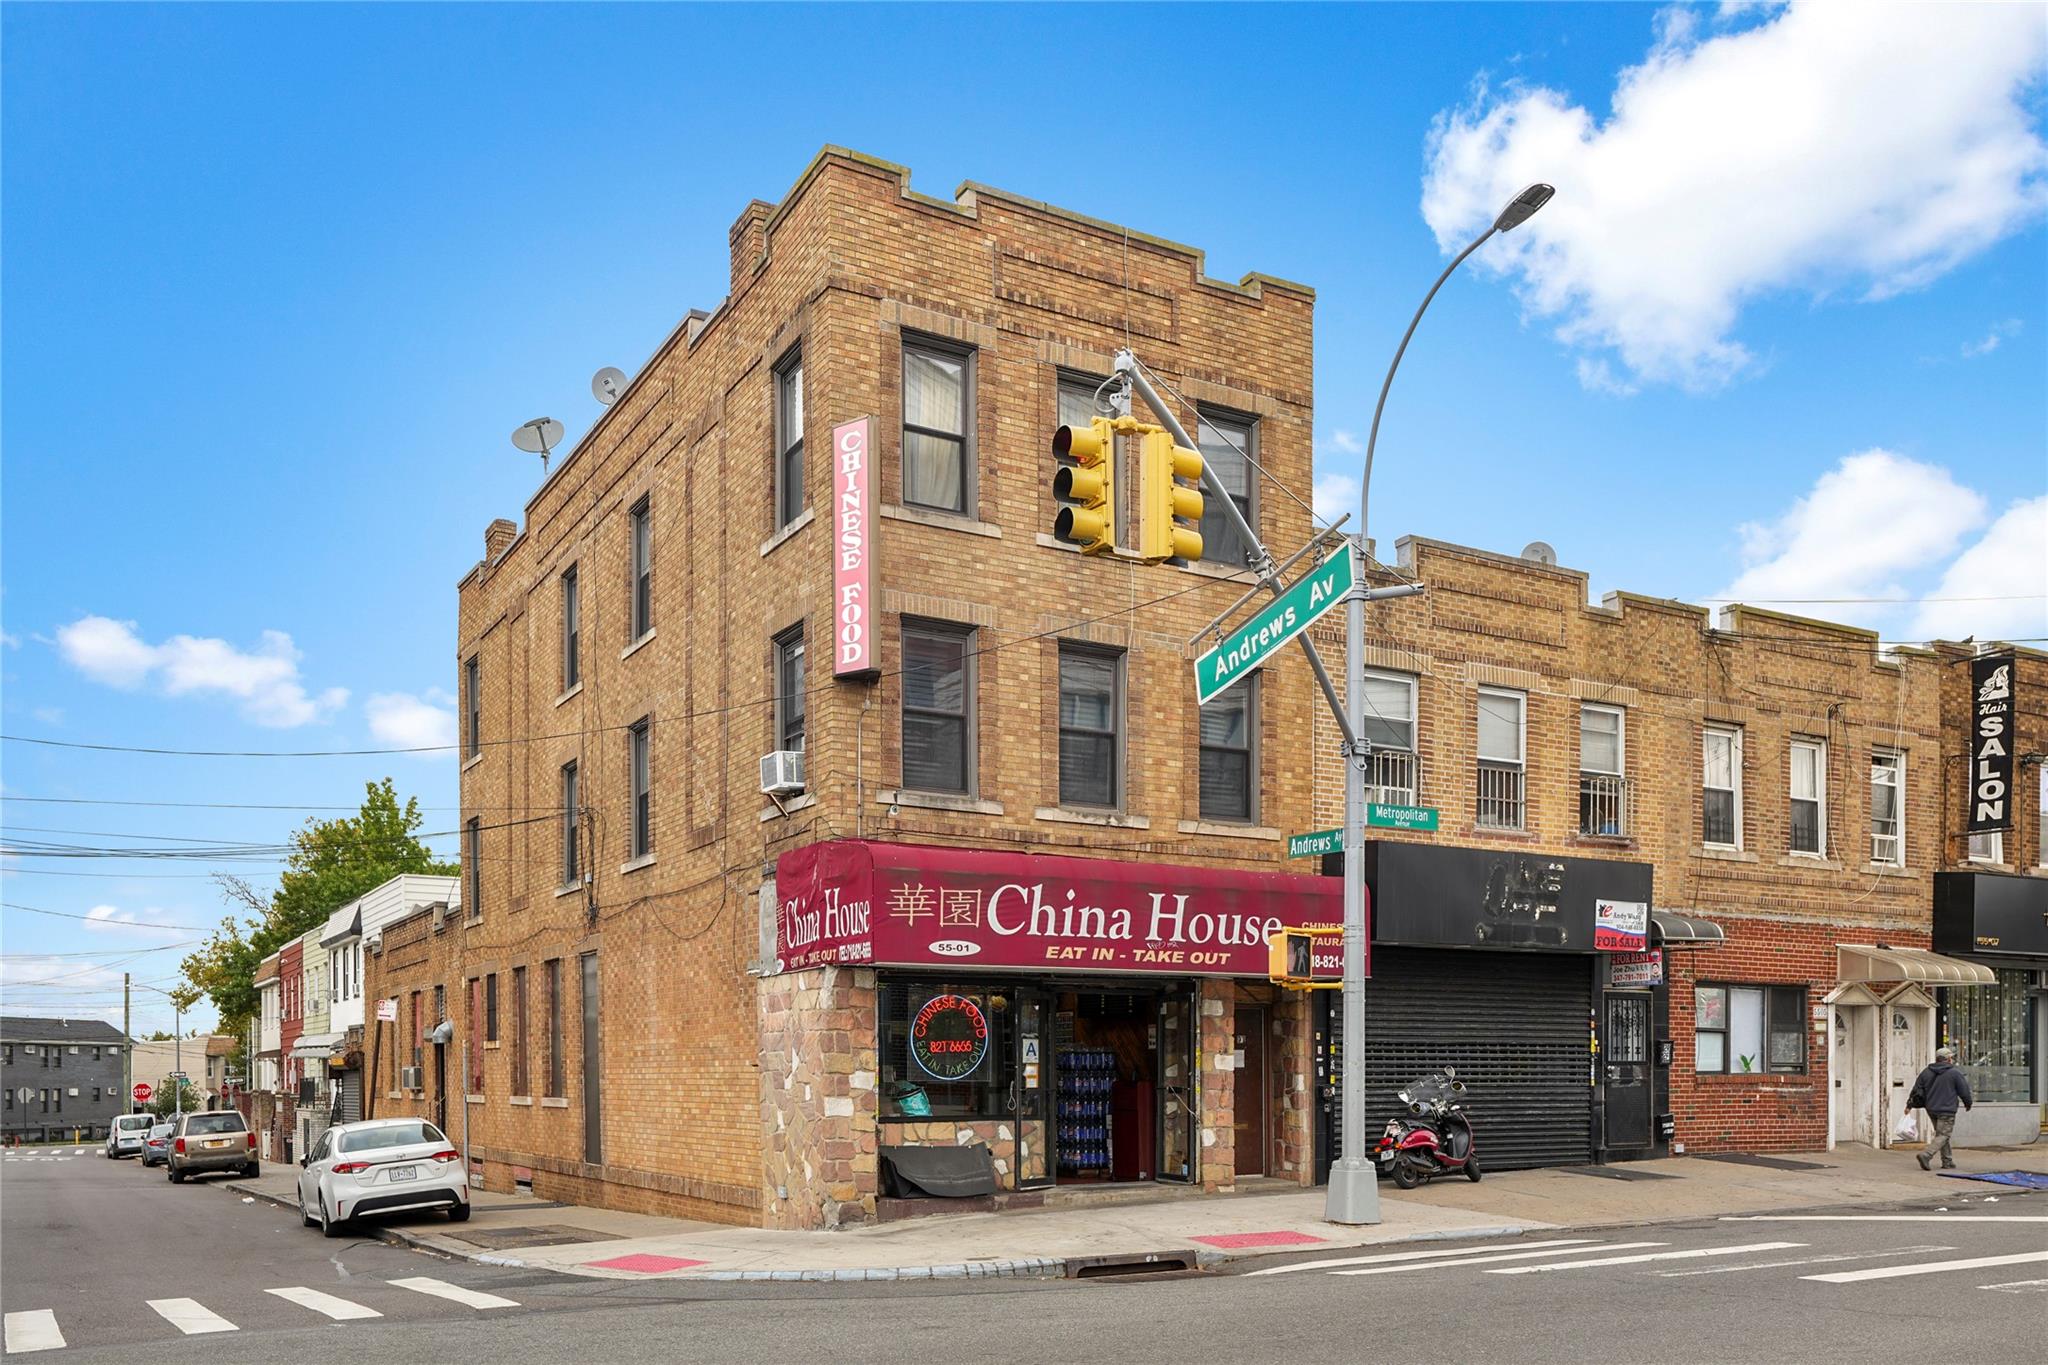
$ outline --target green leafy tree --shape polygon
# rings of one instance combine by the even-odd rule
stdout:
[[[310,820],[290,837],[292,848],[276,889],[267,895],[244,878],[223,874],[215,880],[232,909],[217,931],[181,964],[185,980],[174,991],[194,1001],[203,996],[213,1001],[223,1032],[243,1035],[259,1004],[253,975],[262,959],[321,922],[337,908],[400,874],[456,875],[460,864],[440,861],[416,835],[423,818],[413,797],[400,804],[389,777],[366,785],[366,799],[356,816]]]

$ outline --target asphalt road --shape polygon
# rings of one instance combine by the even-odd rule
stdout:
[[[2036,1360],[2048,1331],[2048,1199],[2003,1188],[1942,1181],[1915,1205],[1815,1211],[1782,1221],[1718,1220],[1265,1258],[1220,1274],[1101,1280],[779,1285],[594,1280],[475,1265],[372,1241],[323,1239],[288,1211],[236,1194],[231,1180],[172,1187],[159,1171],[104,1160],[89,1146],[82,1155],[0,1156],[0,1299],[11,1356],[46,1341],[41,1360],[163,1363],[262,1360],[408,1365],[440,1361],[526,1362],[977,1359],[1167,1361],[1576,1361],[1853,1362],[1931,1355],[2002,1361]]]

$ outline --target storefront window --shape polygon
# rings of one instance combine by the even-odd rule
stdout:
[[[1010,1072],[1007,994],[999,990],[934,982],[884,982],[879,986],[879,1039],[880,1117],[885,1120],[1008,1118],[1007,1101]]]
[[[1971,1084],[1976,1101],[1987,1103],[2026,1103],[2031,1100],[2032,1032],[2028,986],[2031,973],[2023,969],[1998,969],[1996,984],[1948,988],[1946,1041],[1956,1050],[1957,1061]]]

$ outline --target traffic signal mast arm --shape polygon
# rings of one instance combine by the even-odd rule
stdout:
[[[1277,598],[1284,589],[1271,556],[1206,459],[1200,471],[1205,493],[1223,510],[1246,545],[1251,546],[1251,568],[1266,589]],[[1191,450],[1199,447],[1146,376],[1141,364],[1129,349],[1119,350],[1114,364],[1117,375],[1127,378],[1138,394],[1142,396],[1178,445]],[[1347,750],[1357,742],[1344,705],[1317,648],[1306,632],[1297,637],[1334,717]]]

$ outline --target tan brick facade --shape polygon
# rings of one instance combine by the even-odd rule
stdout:
[[[581,996],[565,984],[566,1105],[511,1094],[508,1044],[485,1050],[482,1100],[467,1107],[490,1186],[530,1170],[537,1193],[730,1220],[813,1226],[869,1216],[875,1193],[873,974],[847,970],[760,978],[762,886],[779,852],[814,840],[851,836],[1272,870],[1283,862],[1278,834],[1308,819],[1307,681],[1294,656],[1261,685],[1256,813],[1249,824],[1203,821],[1194,780],[1198,741],[1187,639],[1249,584],[1244,572],[1088,560],[1051,541],[1050,442],[1062,372],[1105,377],[1124,337],[1184,401],[1176,413],[1192,430],[1200,403],[1256,419],[1259,460],[1291,489],[1310,486],[1313,295],[1279,279],[1209,280],[1197,251],[976,185],[945,201],[912,191],[901,168],[828,148],[779,204],[752,204],[732,229],[733,293],[716,311],[690,316],[530,500],[523,527],[491,526],[487,559],[462,582],[457,667],[478,660],[480,749],[462,767],[463,807],[482,827],[475,902],[416,946],[394,928],[369,970],[373,997],[444,984],[460,1040],[464,981],[497,972],[503,1030],[509,973],[560,960],[566,984],[594,952],[602,985],[602,1160],[584,1162]],[[879,484],[879,679],[831,681],[826,436],[836,422],[872,417]],[[972,796],[931,798],[905,791],[900,768],[902,621],[911,616],[974,628]],[[900,448],[905,337],[933,338],[972,351],[971,483],[964,516],[905,508]],[[1122,802],[1114,812],[1060,807],[1055,717],[1060,640],[1088,641],[1125,652]],[[799,624],[809,644],[805,793],[782,810],[759,794],[757,759],[775,746],[774,637]],[[805,369],[805,512],[775,526],[775,367],[798,351]],[[648,718],[652,739],[651,856],[631,857],[627,727]],[[1205,1083],[1203,1183],[1232,1182],[1228,1074]],[[645,500],[652,527],[652,631],[636,637],[630,621],[631,511]],[[559,773],[578,764],[587,883],[564,888]],[[1253,503],[1263,537],[1283,551],[1308,537],[1307,512],[1266,486]],[[574,565],[581,595],[580,682],[564,686],[560,580]],[[1278,1105],[1272,1167],[1306,1180],[1304,1117]],[[1305,1033],[1299,1001],[1281,1009],[1296,1057]],[[424,1102],[391,1098],[384,1078],[379,1113]]]

